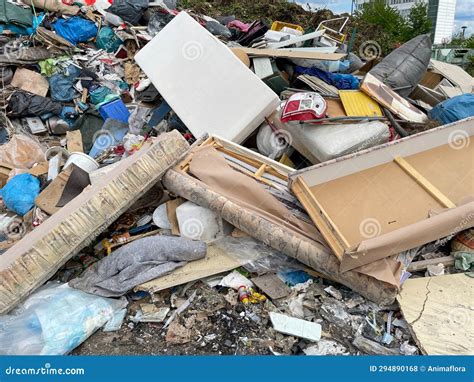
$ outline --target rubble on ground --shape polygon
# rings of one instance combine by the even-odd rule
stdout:
[[[284,0],[224,2],[217,8],[202,0],[127,1],[51,1],[21,0],[4,2],[9,11],[0,21],[0,73],[2,88],[0,126],[0,354],[90,354],[363,355],[472,354],[472,334],[464,327],[472,316],[469,299],[474,285],[474,215],[473,189],[474,79],[459,67],[431,59],[431,41],[428,35],[420,35],[384,56],[351,50],[352,19],[323,10],[308,10]]]

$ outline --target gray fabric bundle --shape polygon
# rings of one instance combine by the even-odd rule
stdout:
[[[369,72],[371,74],[393,89],[401,89],[395,91],[402,96],[408,96],[416,85],[419,83],[426,71],[430,61],[431,55],[431,43],[430,34],[420,35],[410,40],[397,49],[393,51],[388,55],[377,65]]]
[[[153,236],[137,240],[120,248],[107,257],[96,263],[86,270],[82,276],[69,282],[70,286],[88,293],[106,297],[116,297],[121,296],[138,285],[156,278],[163,276],[184,265],[188,262],[204,258],[206,254],[206,244],[199,241],[194,241],[181,237]]]

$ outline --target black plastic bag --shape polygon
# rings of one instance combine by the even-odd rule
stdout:
[[[10,98],[7,111],[8,115],[14,117],[36,117],[51,113],[58,116],[62,110],[62,103],[54,102],[49,98],[48,98],[22,91],[16,91]]]
[[[125,21],[129,22],[133,25],[137,25],[142,17],[144,12],[149,6],[149,0],[115,0],[111,6],[106,10],[120,17]]]

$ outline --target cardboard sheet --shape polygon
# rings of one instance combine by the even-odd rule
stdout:
[[[22,68],[18,68],[15,72],[15,74],[12,80],[11,85],[15,87],[40,96],[44,97],[47,95],[49,88],[49,83],[47,79],[40,74],[36,72],[26,69]]]
[[[190,164],[190,173],[200,180],[213,190],[244,206],[248,207],[279,224],[290,228],[300,234],[322,243],[325,243],[320,234],[315,227],[298,219],[287,208],[268,192],[255,180],[233,169],[228,165],[223,157],[213,147],[205,146],[195,151]]]
[[[438,74],[447,79],[454,85],[460,88],[463,93],[472,93],[474,86],[474,78],[471,76],[459,66],[435,60],[430,60],[429,68],[435,73]]]
[[[135,56],[136,61],[151,80],[156,88],[197,139],[206,133],[216,134],[232,141],[240,143],[258,127],[276,108],[279,103],[277,95],[234,55],[229,49],[185,12],[180,12],[164,29]]]

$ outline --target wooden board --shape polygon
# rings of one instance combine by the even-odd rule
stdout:
[[[68,131],[66,134],[67,144],[67,148],[69,152],[79,152],[83,153],[84,151],[83,146],[82,135],[79,129],[74,131]]]
[[[433,265],[443,264],[445,267],[454,265],[455,260],[453,256],[443,256],[445,257],[433,258],[435,259],[422,260],[410,263],[407,269],[408,272],[415,272],[419,271],[426,270],[428,266]]]
[[[397,299],[400,305],[403,314],[421,351],[425,354],[432,355],[472,355],[474,351],[474,332],[473,328],[474,316],[474,278],[459,274],[412,279],[406,281]]]
[[[147,144],[139,151],[132,156],[123,160],[108,174],[97,183],[86,190],[37,228],[28,234],[13,247],[0,256],[0,314],[6,313],[51,277],[68,260],[91,242],[158,181],[166,170],[176,162],[187,152],[189,145],[179,132],[175,130],[158,137],[154,144]]]
[[[135,288],[135,291],[145,291],[149,293],[155,293],[159,291],[217,274],[232,270],[241,266],[241,263],[234,258],[226,254],[223,250],[216,246],[210,244],[207,250],[206,258],[190,262],[184,266],[175,270],[169,274],[159,278],[140,285]]]
[[[311,59],[320,60],[337,61],[345,57],[345,54],[335,53],[326,53],[294,50],[268,49],[246,48],[241,48],[244,52],[253,57],[264,57],[287,58],[292,58]]]
[[[261,291],[273,300],[281,298],[288,296],[290,294],[291,290],[277,275],[273,274],[267,274],[262,276],[253,278],[251,280]]]

